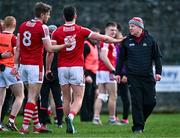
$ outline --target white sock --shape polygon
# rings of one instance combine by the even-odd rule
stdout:
[[[14,119],[9,118],[9,121],[12,123],[14,123]]]
[[[100,116],[96,116],[95,114],[94,119],[96,120],[100,120]]]
[[[71,113],[67,116],[72,120],[74,119],[74,115]]]
[[[115,115],[111,116],[109,116],[109,119],[110,121],[114,121],[115,119]]]

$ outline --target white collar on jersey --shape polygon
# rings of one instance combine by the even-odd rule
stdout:
[[[31,20],[34,22],[38,21],[42,23],[42,21],[36,17],[35,18]]]
[[[67,26],[71,26],[75,24],[74,22],[67,22],[63,25]]]
[[[9,34],[13,32],[9,31],[2,31],[2,33],[8,33]]]

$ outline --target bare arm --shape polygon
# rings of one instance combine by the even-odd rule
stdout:
[[[15,52],[14,61],[14,63],[17,67],[19,65],[20,55],[20,34],[18,32],[17,37],[17,42]]]
[[[93,39],[105,42],[112,43],[118,43],[122,41],[125,37],[120,37],[122,38],[115,39],[109,36],[100,34],[95,32],[92,32],[92,34],[90,36],[91,39]]]
[[[16,47],[14,50],[15,55],[14,56],[14,66],[11,71],[11,74],[17,77],[19,77],[18,69],[19,67],[20,53],[20,35],[18,32],[17,36],[17,40]]]
[[[107,56],[108,54],[108,53],[107,49],[101,49],[100,54],[100,58],[104,63],[107,67],[108,69],[112,71],[115,70],[115,69],[109,60]]]
[[[46,57],[46,76],[47,80],[52,81],[54,78],[54,76],[52,72],[51,71],[51,67],[54,57],[54,53],[47,52]]]
[[[46,57],[46,73],[51,72],[51,65],[54,57],[54,53],[47,52]]]
[[[44,38],[43,41],[43,45],[44,45],[47,52],[56,52],[64,48],[69,47],[72,45],[68,43],[69,44],[55,45],[52,46],[50,38]]]

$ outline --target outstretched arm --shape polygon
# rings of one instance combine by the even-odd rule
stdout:
[[[100,34],[95,32],[92,32],[92,34],[90,36],[91,39],[93,39],[105,42],[112,43],[118,43],[122,41],[125,37],[123,37],[116,39],[109,36]]]

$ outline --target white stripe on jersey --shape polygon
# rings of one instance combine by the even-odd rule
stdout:
[[[91,32],[88,36],[88,38],[90,38],[93,32],[91,30]]]
[[[109,47],[109,43],[105,43],[104,41],[102,49],[110,50],[107,48]]]

